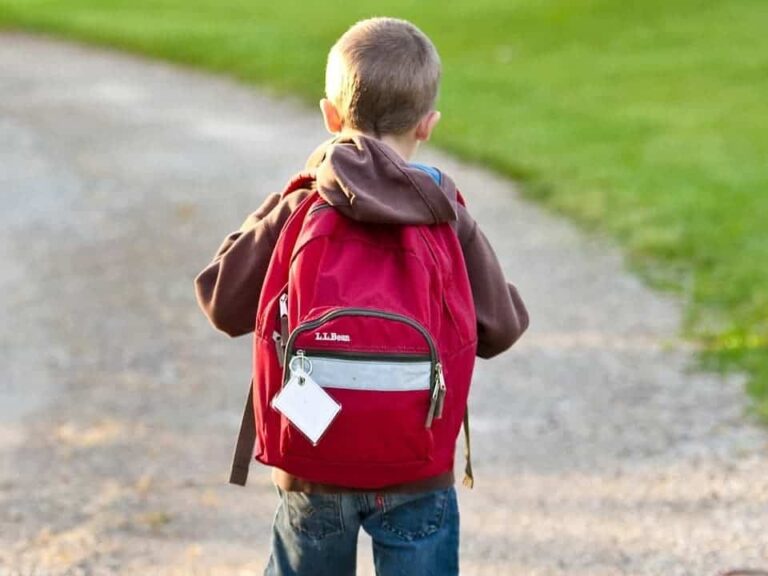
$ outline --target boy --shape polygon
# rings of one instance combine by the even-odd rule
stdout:
[[[196,278],[198,303],[215,326],[233,337],[254,331],[259,296],[276,242],[290,214],[313,191],[345,217],[371,226],[390,225],[435,225],[451,222],[463,254],[477,320],[477,357],[490,358],[509,348],[528,327],[528,314],[515,288],[507,283],[489,243],[461,203],[453,181],[437,169],[408,162],[422,141],[428,140],[441,115],[434,109],[441,67],[436,50],[428,38],[411,23],[391,18],[374,18],[357,23],[340,38],[329,54],[326,72],[326,97],[320,104],[325,126],[335,137],[312,154],[307,165],[313,175],[313,185],[285,196],[273,195],[224,242],[212,263]],[[273,479],[281,499],[273,528],[272,548],[266,575],[341,576],[355,574],[357,537],[361,526],[372,536],[377,574],[458,575],[459,520],[452,468],[426,478],[369,491],[342,485],[316,483],[273,467]]]

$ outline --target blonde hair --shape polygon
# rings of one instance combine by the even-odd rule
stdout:
[[[339,110],[343,126],[378,136],[385,134],[402,134],[416,125],[435,105],[440,77],[440,60],[436,49],[428,37],[410,22],[393,18],[371,18],[357,23],[341,36],[329,53],[326,71],[326,96]]]

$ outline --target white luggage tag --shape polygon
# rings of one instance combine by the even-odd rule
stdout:
[[[281,413],[316,446],[322,436],[341,409],[340,405],[315,382],[310,376],[312,368],[310,360],[301,355],[292,359],[289,367],[290,377],[279,393],[274,396],[271,403],[272,407]]]

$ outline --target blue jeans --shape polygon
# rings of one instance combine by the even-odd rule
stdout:
[[[405,494],[365,492],[332,494],[310,494],[279,491],[280,499],[273,526],[271,555],[264,576],[354,576],[356,572],[357,543],[360,526],[372,537],[374,562],[377,576],[454,576],[459,574],[459,515],[455,488],[412,494]]]

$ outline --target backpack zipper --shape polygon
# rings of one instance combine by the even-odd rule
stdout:
[[[324,350],[303,349],[297,350],[297,354],[302,351],[306,356],[313,357],[328,358],[342,360],[357,360],[368,361],[385,360],[391,362],[416,362],[431,361],[430,355],[416,354],[379,354],[362,352],[340,351],[329,352]]]
[[[430,390],[431,394],[430,403],[426,418],[425,427],[430,428],[434,419],[442,416],[446,387],[435,344],[429,332],[418,322],[404,315],[374,309],[360,308],[346,308],[330,311],[317,319],[306,323],[299,326],[291,332],[285,345],[285,359],[289,358],[293,349],[296,338],[302,333],[312,330],[333,319],[340,316],[365,316],[396,321],[406,324],[417,330],[424,338],[428,345],[431,365],[430,380]],[[288,380],[287,365],[284,369],[283,384]]]
[[[359,308],[345,308],[330,311],[319,318],[315,320],[302,324],[292,331],[288,339],[287,346],[287,351],[290,352],[293,348],[294,343],[299,334],[312,330],[333,319],[340,316],[366,316],[396,321],[407,324],[417,330],[425,339],[430,350],[430,357],[433,367],[433,378],[436,378],[435,367],[438,363],[437,349],[431,336],[427,330],[418,322],[406,316],[398,314],[375,309]]]

